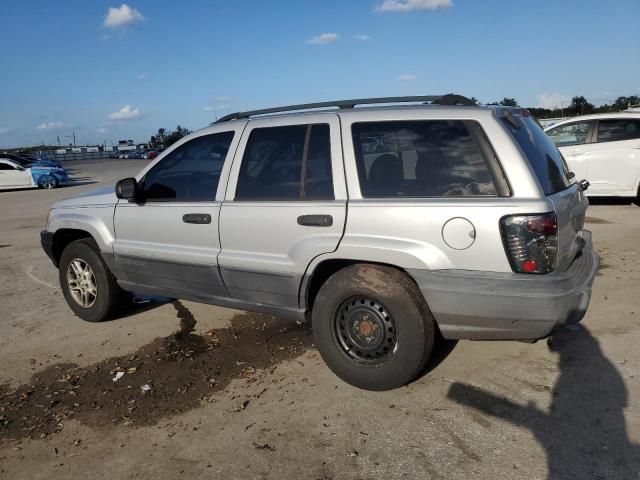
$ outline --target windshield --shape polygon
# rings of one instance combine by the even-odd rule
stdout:
[[[31,163],[31,162],[23,158],[15,156],[13,156],[9,159],[15,163],[23,167],[27,168]]]

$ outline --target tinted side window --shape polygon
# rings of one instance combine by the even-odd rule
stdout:
[[[0,163],[0,170],[16,170],[11,165],[4,163]]]
[[[364,197],[443,197],[496,196],[496,191],[486,159],[464,121],[437,120],[433,121],[404,121],[357,123],[352,126],[352,132],[361,192]]]
[[[252,130],[245,149],[239,175],[235,200],[325,200],[334,198],[331,165],[329,124],[315,124],[260,128]]]
[[[597,132],[597,143],[615,141],[632,140],[640,138],[640,120],[632,119],[613,119],[609,120],[599,120]]]
[[[235,132],[224,132],[196,138],[179,147],[152,168],[145,176],[143,184],[143,193],[145,200],[152,201],[214,201],[221,171]]]
[[[571,184],[568,177],[569,171],[566,163],[556,146],[532,117],[513,116],[514,124],[504,120],[504,123],[522,150],[533,170],[545,194],[549,195],[565,189]]]
[[[580,122],[563,125],[553,128],[546,132],[556,146],[562,146],[577,145],[586,143],[591,123],[592,122]]]

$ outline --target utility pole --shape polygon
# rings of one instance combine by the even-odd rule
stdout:
[[[74,147],[76,147],[76,140],[75,131],[71,132],[73,133],[73,137]]]
[[[58,134],[57,138],[59,149],[61,146],[60,137]]]

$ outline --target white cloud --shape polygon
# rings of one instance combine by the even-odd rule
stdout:
[[[49,121],[51,122],[46,122],[41,124],[36,127],[38,130],[49,129],[59,129],[64,127],[65,126],[64,122],[60,121]]]
[[[146,79],[147,77],[147,75],[145,74],[139,74],[138,76],[137,74],[137,79],[142,80],[142,79]]]
[[[563,106],[563,102],[566,106],[570,101],[570,97],[563,95],[559,93],[543,93],[536,96],[537,100],[536,108],[545,108],[549,109],[560,108]]]
[[[323,33],[313,37],[309,39],[306,43],[310,44],[319,45],[327,44],[336,41],[338,38],[338,34],[334,33]]]
[[[126,4],[123,4],[119,7],[110,7],[106,15],[103,23],[105,27],[113,28],[144,20],[143,15],[136,9],[131,7]]]
[[[356,34],[352,36],[354,37],[353,38],[360,41],[366,41],[371,40],[371,37],[367,35],[361,34]]]
[[[404,81],[413,81],[417,79],[417,76],[413,74],[404,74],[397,77],[397,80]]]
[[[99,133],[104,133],[108,130],[104,127],[100,127],[95,130]]]
[[[453,5],[452,0],[384,0],[383,2],[375,7],[375,11],[382,12],[407,12],[419,10],[429,10],[434,11],[443,8],[449,7]]]
[[[7,133],[11,131],[11,128],[7,127],[0,127],[0,135],[3,134]]]
[[[228,97],[218,97],[217,99],[219,103],[212,105],[208,105],[203,108],[204,111],[209,112],[213,111],[217,112],[227,110],[231,108],[232,106],[230,102],[231,99]]]
[[[129,120],[137,118],[141,115],[138,108],[133,108],[129,105],[126,105],[119,110],[110,114],[108,118],[112,120]]]

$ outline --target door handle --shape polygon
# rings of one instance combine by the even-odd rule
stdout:
[[[574,150],[570,152],[569,151],[569,156],[579,156],[584,154],[585,152],[581,150]]]
[[[197,224],[211,224],[211,214],[195,213],[190,213],[186,214],[182,217],[184,223]]]
[[[325,215],[319,214],[317,215],[302,215],[297,218],[297,223],[302,226],[327,227],[332,226],[333,222],[333,219],[331,215]]]

